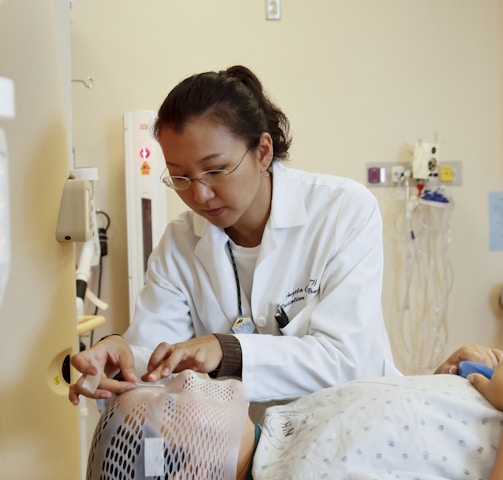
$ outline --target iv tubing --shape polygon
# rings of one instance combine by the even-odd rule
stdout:
[[[452,288],[453,273],[449,255],[450,233],[448,223],[452,202],[444,209],[419,203],[416,195],[410,196],[409,175],[405,175],[403,183],[405,198],[404,206],[395,219],[395,228],[400,240],[398,245],[403,251],[401,273],[397,275],[398,286],[402,293],[397,296],[398,308],[394,317],[393,327],[398,336],[394,348],[398,358],[407,364],[405,370],[411,370],[410,374],[431,371],[441,359],[448,333],[447,324],[447,316],[448,298]],[[400,226],[400,217],[405,220]]]

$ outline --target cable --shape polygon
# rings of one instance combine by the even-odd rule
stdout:
[[[99,227],[98,229],[100,248],[100,255],[98,267],[98,278],[97,295],[100,299],[102,284],[103,262],[103,257],[108,255],[108,230],[111,224],[111,220],[109,215],[105,212],[101,210],[97,210],[95,214],[104,216],[106,219],[106,223],[105,227]],[[90,334],[90,346],[92,346],[94,341],[94,330],[92,330]],[[98,306],[96,306],[94,311],[94,315],[97,315],[99,310]]]

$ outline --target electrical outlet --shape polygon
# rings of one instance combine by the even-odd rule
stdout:
[[[391,179],[393,183],[398,183],[403,179],[405,172],[405,168],[401,165],[393,165],[391,168]]]
[[[281,5],[280,0],[266,0],[266,19],[269,20],[280,20],[281,18]]]
[[[452,182],[453,176],[453,170],[452,166],[447,165],[445,166],[440,167],[440,171],[439,176],[441,182],[445,182],[448,183]]]
[[[440,162],[438,172],[438,177],[441,183],[445,185],[456,185],[458,186],[462,184],[462,163],[459,161],[455,161],[451,162]]]

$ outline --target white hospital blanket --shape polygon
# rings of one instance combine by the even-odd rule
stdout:
[[[389,378],[385,377],[353,382],[323,390],[286,405],[268,409],[254,460],[253,480],[279,479],[400,480],[478,480],[487,479],[493,464],[501,433],[503,415],[489,404],[466,379],[452,375],[422,375]]]

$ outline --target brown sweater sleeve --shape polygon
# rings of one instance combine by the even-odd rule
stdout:
[[[230,334],[213,334],[219,342],[222,348],[223,356],[221,363],[214,371],[209,373],[209,376],[213,378],[226,377],[235,377],[241,379],[242,375],[242,350],[238,339],[234,336]]]

